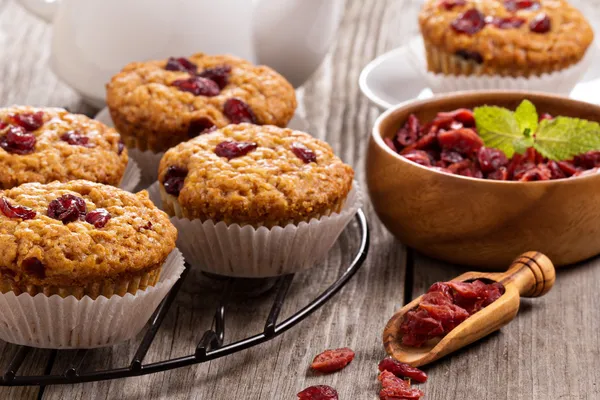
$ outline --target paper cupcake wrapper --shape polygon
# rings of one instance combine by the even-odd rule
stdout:
[[[144,151],[134,148],[129,148],[128,151],[129,157],[135,161],[141,170],[141,185],[145,187],[149,186],[158,179],[158,169],[160,161],[165,152],[155,153],[149,150]]]
[[[559,94],[569,94],[585,74],[589,68],[593,57],[591,53],[597,50],[594,42],[590,47],[580,62],[562,70],[537,76],[525,77],[479,76],[451,75],[437,74],[428,71],[423,41],[421,37],[417,37],[409,42],[408,48],[413,57],[408,57],[415,65],[416,70],[420,71],[429,88],[435,93],[444,93],[471,90],[515,90],[538,91]],[[439,57],[439,62],[444,63],[446,69],[451,70],[456,73],[465,72],[472,72],[470,65],[455,57]]]
[[[126,169],[119,185],[120,188],[126,191],[130,192],[134,192],[141,180],[141,173],[140,169],[137,164],[134,160],[130,158],[126,167]]]
[[[55,295],[48,297],[41,293],[34,296],[24,293],[17,296],[12,292],[0,294],[0,339],[11,343],[33,347],[63,349],[84,348],[94,348],[108,346],[130,339],[140,332],[159,304],[179,278],[184,269],[184,259],[178,250],[174,249],[163,264],[159,281],[156,285],[138,291],[135,295],[128,293],[123,296],[112,296],[108,298],[101,296],[94,300],[87,297],[78,300],[71,296],[65,298]]]
[[[226,276],[253,278],[273,277],[305,270],[313,267],[323,260],[340,235],[362,204],[362,192],[355,181],[341,212],[335,213],[295,225],[291,223],[284,227],[274,227],[270,229],[265,227],[241,226],[237,224],[228,225],[223,222],[193,220],[172,217],[171,221],[179,231],[178,246],[189,263],[203,271]],[[158,181],[147,189],[151,199],[158,207],[162,206]]]

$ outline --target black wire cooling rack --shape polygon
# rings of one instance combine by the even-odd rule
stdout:
[[[293,274],[287,275],[277,278],[274,289],[275,294],[273,302],[262,332],[229,344],[224,344],[225,332],[226,301],[231,292],[235,279],[231,278],[224,286],[220,302],[216,309],[214,320],[214,329],[209,329],[204,333],[193,354],[152,363],[144,364],[144,360],[162,323],[190,270],[190,266],[186,263],[184,272],[163,301],[158,306],[151,318],[144,336],[131,362],[120,368],[102,370],[84,371],[84,361],[89,350],[83,349],[77,350],[68,367],[60,374],[52,375],[48,369],[44,375],[18,375],[18,371],[32,347],[19,346],[8,367],[0,378],[0,386],[13,386],[69,384],[113,379],[144,375],[191,365],[208,361],[250,348],[274,338],[297,324],[311,314],[334,296],[352,277],[362,265],[367,255],[369,244],[369,232],[366,218],[362,210],[358,210],[356,217],[361,236],[358,248],[349,266],[336,281],[306,306],[282,322],[278,322],[278,318],[294,276]],[[59,350],[49,350],[51,360],[55,359]]]

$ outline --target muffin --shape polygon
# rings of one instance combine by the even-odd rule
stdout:
[[[351,188],[354,174],[351,168],[334,155],[329,145],[305,133],[271,126],[258,126],[244,123],[237,125],[230,125],[181,144],[166,152],[159,166],[159,179],[164,208],[170,215],[192,219],[220,221],[231,224],[273,227],[306,221],[340,211]]]
[[[7,189],[29,182],[49,183],[55,181],[67,182],[71,180],[82,179],[115,186],[119,185],[124,175],[128,162],[128,153],[115,130],[83,115],[72,114],[61,108],[39,108],[24,106],[15,106],[0,109],[0,179],[0,189]]]
[[[12,292],[16,295],[28,292],[32,297],[41,292],[46,296],[57,294],[62,297],[71,296],[80,299],[85,296],[95,299],[101,295],[109,298],[114,295],[123,296],[127,293],[133,294],[157,283],[164,262],[175,247],[177,232],[165,213],[157,209],[149,199],[146,191],[133,194],[114,187],[82,180],[77,180],[66,183],[55,182],[47,184],[31,183],[0,192],[0,289],[2,293]]]
[[[419,16],[420,29],[424,40],[428,70],[434,73],[449,75],[520,77],[531,77],[564,70],[581,62],[594,37],[591,26],[580,12],[564,0],[427,0]]]
[[[186,58],[171,58],[165,60],[131,63],[111,79],[107,86],[107,104],[116,128],[121,134],[128,147],[159,153],[208,131],[234,123],[248,122],[260,125],[268,124],[285,127],[292,117],[297,104],[293,87],[280,75],[267,66],[256,66],[242,59],[227,55],[212,56],[199,53]]]

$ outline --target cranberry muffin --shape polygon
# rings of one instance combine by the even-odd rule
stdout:
[[[272,227],[299,223],[340,211],[352,186],[354,171],[335,156],[329,145],[305,133],[273,126],[260,126],[244,123],[225,127],[178,145],[165,153],[159,166],[159,182],[164,208],[171,216],[232,224]]]
[[[16,106],[0,109],[0,189],[8,189],[25,183],[34,182],[46,183],[54,181],[66,182],[71,180],[84,179],[109,185],[118,186],[124,175],[128,161],[128,154],[117,132],[101,123],[79,114],[72,114],[61,108],[39,108],[24,106]]]
[[[166,60],[130,63],[107,84],[107,104],[116,128],[121,134],[128,147],[158,153],[205,132],[231,124],[246,122],[261,125],[267,124],[285,127],[294,114],[297,104],[293,87],[278,73],[266,66],[256,66],[245,60],[227,55],[208,55],[199,53],[186,58],[170,58]]]
[[[111,186],[82,180],[76,180],[66,183],[54,182],[49,184],[31,183],[0,192],[0,290],[4,293],[11,291],[17,295],[26,292],[33,296],[40,292],[48,296],[57,294],[63,297],[72,295],[79,299],[86,295],[93,299],[101,295],[108,297],[115,295],[123,296],[156,284],[162,265],[175,246],[177,232],[165,213],[155,207],[145,191],[133,194]]]
[[[427,0],[419,16],[420,29],[424,40],[429,71],[449,75],[494,75],[512,77],[531,77],[562,70],[578,63],[582,60],[594,37],[593,30],[581,12],[563,0]]]

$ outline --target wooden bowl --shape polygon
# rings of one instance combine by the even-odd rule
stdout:
[[[531,250],[543,252],[558,266],[575,263],[600,253],[600,173],[568,179],[530,182],[498,181],[478,179],[442,173],[409,161],[392,151],[383,141],[383,137],[391,138],[412,112],[423,122],[431,121],[438,112],[486,105],[496,105],[514,110],[523,99],[532,100],[540,114],[546,112],[556,116],[569,116],[600,122],[600,106],[548,94],[514,91],[487,91],[483,92],[462,92],[399,105],[387,111],[377,119],[370,140],[366,166],[368,190],[375,210],[384,225],[402,242],[429,256],[449,262],[479,267],[485,269],[503,269],[520,253]]]

